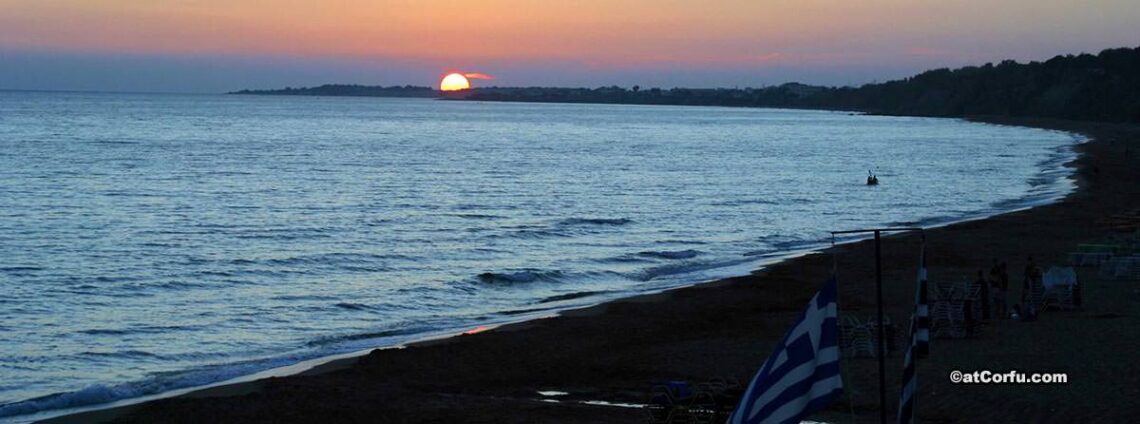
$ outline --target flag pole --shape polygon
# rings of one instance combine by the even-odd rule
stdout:
[[[837,279],[838,267],[838,252],[835,247],[836,243],[836,239],[835,234],[831,234],[831,248],[832,264],[831,275]],[[849,355],[842,355],[841,359],[845,364],[840,371],[844,387],[851,387],[851,380],[849,374],[844,371],[848,369],[851,358]],[[852,396],[847,396],[849,405],[849,409],[853,419],[855,415],[855,410]],[[838,287],[837,289],[837,303],[838,301]]]
[[[878,341],[877,346],[879,384],[880,409],[881,423],[887,424],[886,401],[885,360],[885,347],[886,343],[885,334],[882,279],[881,264],[881,230],[876,229],[874,232],[875,246],[875,257],[876,263],[875,268],[876,272],[877,320]]]
[[[895,227],[893,228],[880,228],[837,231],[831,231],[832,236],[845,234],[874,233],[875,253],[877,320],[878,344],[877,348],[879,383],[879,398],[880,420],[882,424],[887,424],[885,361],[885,334],[883,300],[881,257],[881,233],[886,232],[924,231],[921,227]]]

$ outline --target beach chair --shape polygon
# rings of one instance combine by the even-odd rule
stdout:
[[[654,385],[651,390],[651,398],[645,409],[650,423],[670,424],[690,422],[690,417],[687,405],[691,397],[691,390],[686,382],[678,381],[671,381],[665,384]]]
[[[725,422],[730,416],[743,393],[743,389],[737,380],[729,378],[713,378],[708,381],[690,386],[687,382],[675,381],[653,386],[651,393],[651,400],[645,408],[651,423],[670,424],[690,423],[695,424],[708,424]]]
[[[1070,263],[1075,267],[1098,266],[1109,261],[1121,251],[1123,246],[1114,244],[1079,244],[1076,252],[1070,252]]]
[[[860,325],[856,317],[845,315],[840,318],[838,323],[839,335],[839,348],[842,356],[847,357],[853,357],[855,354],[855,343],[856,337],[855,330]]]
[[[1062,310],[1071,310],[1075,309],[1074,295],[1076,288],[1075,284],[1068,286],[1064,286],[1054,290],[1055,307],[1056,307]]]
[[[970,282],[957,284],[949,283],[941,283],[937,284],[938,298],[934,304],[931,326],[931,334],[937,338],[962,338],[966,336],[965,319],[965,302]]]
[[[863,327],[866,339],[865,348],[869,357],[878,358],[878,345],[879,341],[878,324],[877,320],[872,319],[865,322]],[[883,321],[884,333],[884,354],[888,356],[896,348],[897,344],[894,339],[897,334],[896,328],[889,316],[885,316]]]
[[[1134,274],[1140,275],[1138,269],[1140,269],[1140,255],[1134,255],[1130,256],[1125,256],[1115,257],[1101,266],[1097,274],[1103,279],[1110,280],[1118,280],[1137,279]]]
[[[656,385],[651,390],[650,400],[644,409],[646,412],[649,423],[671,423],[676,412],[676,399],[667,387],[662,385]]]
[[[1042,282],[1044,289],[1043,297],[1041,307],[1042,310],[1050,309],[1071,310],[1075,308],[1075,295],[1076,285],[1078,284],[1076,271],[1072,268],[1060,267],[1052,267],[1044,274]]]
[[[870,357],[874,357],[876,351],[874,343],[873,327],[853,316],[845,315],[839,324],[840,330],[840,346],[841,354],[849,358]]]
[[[1102,279],[1110,280],[1118,278],[1118,272],[1129,258],[1120,258],[1118,257],[1111,260],[1100,266],[1098,270],[1098,276]]]

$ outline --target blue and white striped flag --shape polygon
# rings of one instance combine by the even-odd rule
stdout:
[[[910,334],[910,341],[909,346],[904,358],[904,366],[899,408],[897,419],[897,423],[902,424],[907,424],[914,423],[915,407],[915,395],[917,387],[917,378],[915,366],[915,355],[918,345],[918,320],[916,316],[912,316]]]
[[[833,275],[812,299],[796,324],[790,329],[776,349],[768,358],[750,384],[729,421],[733,424],[778,423],[798,423],[809,414],[824,409],[842,394],[842,385],[839,364],[837,313],[837,283]]]
[[[920,256],[920,265],[918,273],[918,279],[915,296],[915,312],[916,318],[912,323],[915,327],[913,331],[914,335],[913,347],[916,359],[926,357],[929,352],[931,318],[928,302],[927,273],[925,250],[925,239],[922,244]]]

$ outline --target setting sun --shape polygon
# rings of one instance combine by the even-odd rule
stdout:
[[[470,88],[470,84],[468,80],[463,74],[455,73],[450,73],[443,78],[440,83],[440,91],[453,91],[469,89]]]

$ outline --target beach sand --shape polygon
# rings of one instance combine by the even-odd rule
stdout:
[[[581,404],[583,400],[646,404],[653,383],[671,380],[703,381],[723,375],[746,383],[831,270],[834,252],[838,261],[841,315],[874,316],[873,244],[864,241],[782,262],[746,276],[611,302],[549,318],[501,327],[490,331],[379,351],[301,375],[270,379],[121,408],[60,417],[52,422],[90,422],[95,421],[180,423],[221,422],[644,422],[646,412],[633,408]],[[1100,281],[1094,268],[1080,268],[1085,307],[1077,311],[1046,311],[1036,323],[994,319],[973,339],[932,341],[930,357],[919,361],[918,418],[925,422],[1133,422],[1140,416],[1140,326],[1140,281]],[[1084,133],[1093,140],[1078,147],[1078,190],[1062,202],[926,231],[930,281],[965,281],[996,258],[1009,262],[1012,304],[1020,299],[1022,272],[1028,254],[1044,267],[1067,264],[1067,254],[1079,244],[1103,241],[1114,233],[1107,223],[1112,216],[1140,211],[1140,127],[1032,119],[990,118],[983,122],[1048,128]],[[885,297],[888,316],[901,323],[908,319],[912,305],[920,237],[906,233],[883,239]],[[873,422],[878,420],[877,362],[870,358],[845,361],[846,397],[812,419],[833,422]],[[947,380],[950,370],[967,371],[1068,372],[1068,385],[954,385]],[[894,419],[903,356],[896,352],[887,358],[888,414]],[[538,390],[569,392],[559,403],[543,402]],[[962,181],[983,186],[986,181]]]

